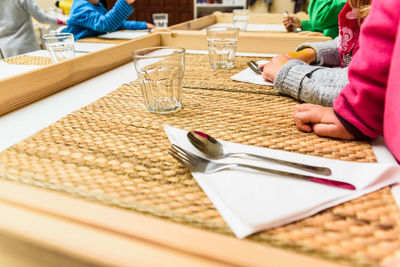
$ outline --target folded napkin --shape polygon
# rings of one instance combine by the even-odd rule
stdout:
[[[244,82],[262,85],[273,86],[273,83],[268,82],[264,80],[260,74],[257,74],[248,67],[244,70],[232,76],[231,75],[231,79],[236,80],[234,81]],[[263,64],[269,62],[265,60],[264,60],[256,62],[260,65],[261,64]]]
[[[101,35],[97,36],[100,38],[109,39],[135,39],[149,34],[149,32],[147,31],[143,31],[139,30],[135,31],[131,30],[126,30],[122,31],[117,31]]]
[[[333,172],[329,179],[348,182],[356,186],[357,190],[348,190],[303,180],[244,169],[233,169],[225,170],[211,174],[192,172],[193,176],[238,238],[243,238],[253,233],[282,225],[302,219],[325,209],[356,198],[379,189],[383,187],[400,181],[400,167],[395,164],[359,163],[328,159],[283,151],[238,144],[219,140],[227,147],[230,152],[247,152],[296,162],[329,167]],[[203,155],[191,145],[186,136],[186,131],[168,126],[163,127],[171,143],[178,145],[194,154]],[[310,175],[310,173],[278,164],[246,159],[231,158],[218,161],[223,162],[236,162],[247,163],[251,162],[260,166]]]
[[[93,43],[79,42],[75,42],[74,48],[75,46],[75,52],[82,52],[86,53],[98,51],[103,49],[111,47],[116,45],[117,44],[99,43]]]
[[[283,24],[247,24],[247,25],[246,31],[249,32],[268,31],[277,32],[288,32]],[[233,23],[218,23],[211,26],[209,27],[233,27]]]

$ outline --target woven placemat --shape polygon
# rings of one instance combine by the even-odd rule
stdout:
[[[185,87],[213,90],[218,90],[255,93],[275,95],[279,95],[279,93],[271,86],[260,85],[248,83],[238,82],[231,79],[230,77],[248,68],[247,62],[251,60],[257,61],[262,60],[268,60],[269,58],[239,56],[235,58],[235,63],[233,68],[229,70],[213,69],[210,65],[208,55],[191,54],[187,54],[185,59],[186,63],[183,83]]]
[[[232,234],[230,230],[213,205],[192,177],[190,172],[166,153],[170,144],[162,128],[166,124],[188,130],[197,129],[224,140],[338,159],[362,162],[375,162],[375,156],[369,144],[361,141],[344,141],[318,137],[313,134],[299,132],[293,123],[292,110],[296,102],[287,97],[226,91],[183,88],[184,104],[183,109],[174,114],[164,115],[152,114],[145,110],[140,89],[135,82],[123,86],[92,104],[72,113],[27,139],[0,153],[0,177],[61,192],[105,204],[145,213],[221,233]],[[400,249],[399,210],[389,189],[384,189],[338,206],[301,221],[251,236],[251,240],[358,265],[379,265],[398,257]]]
[[[47,57],[36,56],[20,55],[22,56],[17,56],[9,58],[4,59],[3,61],[9,64],[22,65],[36,65],[43,66],[47,65],[52,64],[51,58]]]

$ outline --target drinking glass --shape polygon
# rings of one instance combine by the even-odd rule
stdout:
[[[50,54],[53,63],[55,63],[71,58],[75,57],[74,44],[74,39],[73,34],[69,33],[51,33],[42,35],[42,38],[46,47]]]
[[[145,104],[148,110],[153,113],[158,113],[160,114],[173,112],[182,107],[182,79],[184,74],[185,54],[185,49],[178,47],[148,47],[132,51],[134,65],[137,73]]]
[[[153,19],[153,20],[155,27],[160,28],[167,28],[168,26],[168,14],[166,13],[156,13],[152,15]]]
[[[227,27],[211,27],[207,29],[207,34],[209,57],[210,65],[215,69],[231,69],[234,65],[234,61],[238,39],[239,29],[235,28]]]
[[[249,18],[249,10],[245,9],[234,9],[233,12],[233,27],[235,28],[239,28],[241,32],[242,31],[246,31]]]

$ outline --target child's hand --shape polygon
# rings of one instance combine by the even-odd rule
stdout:
[[[149,23],[146,24],[148,30],[149,29],[153,29],[155,26],[153,24]]]
[[[309,132],[314,131],[315,134],[322,136],[344,139],[355,139],[355,136],[350,133],[347,130],[340,121],[335,114],[333,108],[329,107],[325,107],[317,105],[311,104],[303,104],[299,105],[296,105],[294,109],[294,120],[298,129],[302,131]]]
[[[263,69],[262,77],[267,81],[274,82],[276,75],[284,64],[289,60],[292,59],[285,55],[281,55],[274,57],[272,60],[265,64],[260,65],[259,68]]]
[[[66,21],[64,20],[58,19],[57,17],[57,24],[62,25],[67,25]]]
[[[316,61],[317,57],[316,51],[314,49],[310,48],[305,48],[305,49],[295,52],[288,53],[287,56],[293,59],[298,59],[304,61],[304,62],[309,64],[315,61]]]
[[[137,0],[125,0],[127,3],[131,5],[132,4]]]
[[[283,20],[283,24],[287,30],[288,31],[292,31],[296,28],[302,28],[302,24],[300,20],[294,15],[290,15],[288,16],[284,16]]]

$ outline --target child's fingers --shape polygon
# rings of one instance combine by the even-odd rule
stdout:
[[[292,22],[292,18],[288,16],[287,16],[283,18],[283,23],[291,23]]]
[[[313,130],[317,135],[331,137],[342,139],[350,139],[350,140],[355,138],[356,137],[349,132],[348,132],[344,126],[339,123],[340,124],[332,123],[318,123],[320,124],[315,124],[312,126]]]
[[[294,112],[298,112],[307,111],[313,108],[317,108],[321,107],[318,105],[307,103],[303,103],[305,104],[299,104],[294,107]]]
[[[340,131],[337,125],[333,124],[323,123],[313,124],[312,128],[315,133],[320,136],[326,136],[331,137],[340,138]]]
[[[273,82],[266,73],[263,72],[262,75],[263,79],[268,82]]]
[[[313,131],[311,125],[305,124],[299,124],[296,122],[296,118],[295,121],[296,123],[296,127],[301,131],[311,133]]]
[[[312,124],[319,121],[316,113],[311,111],[303,111],[301,112],[295,112],[294,117],[294,121],[298,129],[307,132],[311,132],[313,131],[312,126]]]

